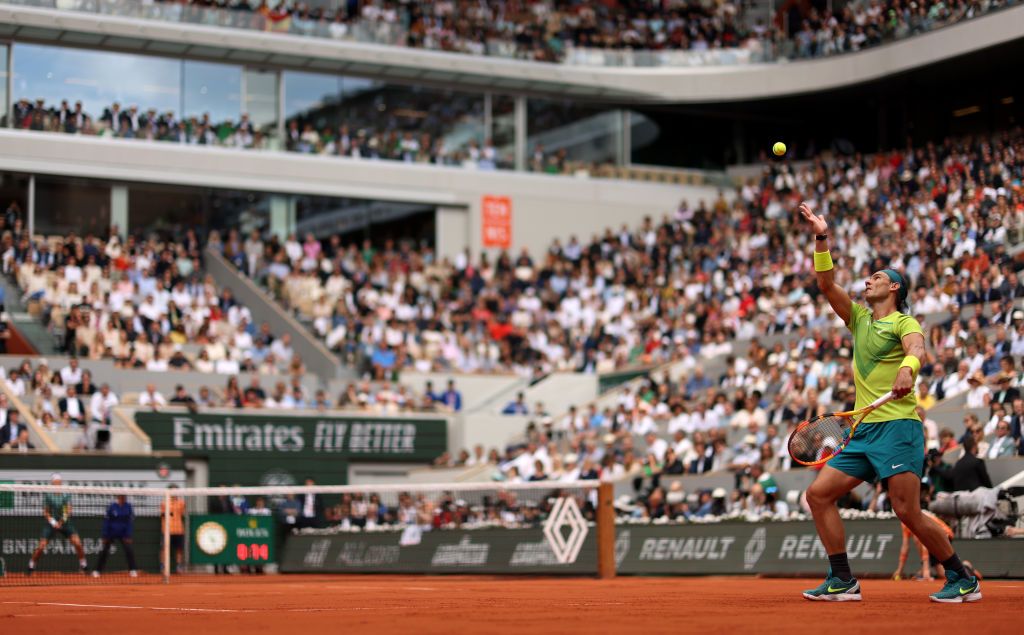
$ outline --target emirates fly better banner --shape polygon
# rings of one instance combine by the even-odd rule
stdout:
[[[443,419],[397,417],[392,418],[368,417],[292,416],[281,414],[190,413],[178,412],[136,412],[135,421],[151,438],[154,450],[179,450],[188,458],[206,458],[209,464],[211,484],[284,485],[301,483],[307,475],[324,484],[344,484],[347,461],[398,462],[430,462],[447,449],[447,421]]]

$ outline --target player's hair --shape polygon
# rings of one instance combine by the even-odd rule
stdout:
[[[907,277],[893,269],[885,269],[881,271],[885,273],[892,283],[896,283],[900,285],[897,297],[896,307],[899,312],[904,313],[909,313],[909,305],[908,301],[910,288]]]
[[[970,454],[974,452],[977,447],[977,443],[972,435],[967,435],[963,442],[963,446],[965,453]]]

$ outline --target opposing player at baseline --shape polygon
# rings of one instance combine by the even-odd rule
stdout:
[[[42,537],[28,564],[28,575],[33,575],[37,562],[44,552],[49,541],[53,538],[54,534],[60,534],[68,539],[78,556],[80,569],[84,573],[87,567],[83,545],[80,536],[70,519],[72,508],[70,494],[57,492],[47,492],[43,498],[43,513],[46,523],[43,528]],[[51,476],[51,485],[60,486],[62,482],[61,475],[56,473]]]
[[[814,214],[805,202],[798,209],[815,235],[814,264],[818,286],[853,336],[853,367],[858,409],[892,390],[896,397],[867,416],[845,449],[823,467],[806,495],[821,542],[829,559],[829,571],[823,584],[802,594],[809,600],[838,601],[861,601],[861,586],[853,575],[847,558],[845,531],[835,502],[863,481],[886,479],[892,508],[902,522],[945,567],[946,585],[930,597],[932,601],[951,603],[979,601],[982,597],[978,580],[968,573],[941,528],[922,514],[919,497],[925,447],[923,428],[916,412],[916,398],[913,389],[925,343],[921,327],[914,318],[900,311],[910,291],[906,279],[892,268],[876,272],[865,283],[864,297],[867,307],[854,303],[844,289],[835,283],[825,218]]]

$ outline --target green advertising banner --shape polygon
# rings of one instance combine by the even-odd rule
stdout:
[[[6,572],[26,572],[29,559],[39,543],[46,522],[40,508],[40,514],[31,516],[0,514],[0,554]],[[156,572],[160,571],[160,522],[157,517],[135,517],[133,543],[138,568],[143,571]],[[58,534],[48,542],[46,549],[37,564],[37,571],[78,572],[78,558],[68,539]],[[90,570],[96,566],[98,556],[102,548],[101,535],[103,518],[97,515],[84,516],[72,515],[72,521],[82,541]],[[122,571],[129,567],[119,543],[114,542],[107,566],[108,571]]]
[[[271,516],[262,516],[219,514],[217,515],[192,515],[189,520],[192,536],[190,542],[190,564],[239,565],[254,565],[259,566],[277,561],[275,521]]]
[[[349,461],[429,463],[447,450],[447,420],[409,417],[309,416],[278,414],[193,413],[179,412],[136,412],[135,422],[149,435],[155,450],[178,450],[187,458],[205,458],[209,465],[209,481],[211,485],[278,485],[301,484],[306,477],[311,477],[321,484],[346,484]]]

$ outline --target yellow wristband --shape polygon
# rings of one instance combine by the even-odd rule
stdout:
[[[830,251],[824,252],[814,252],[814,267],[816,272],[825,272],[833,269],[834,265],[831,256]]]
[[[915,378],[920,370],[921,364],[920,360],[916,356],[910,355],[906,355],[903,360],[901,364],[900,368],[907,367],[912,370],[912,374]]]

